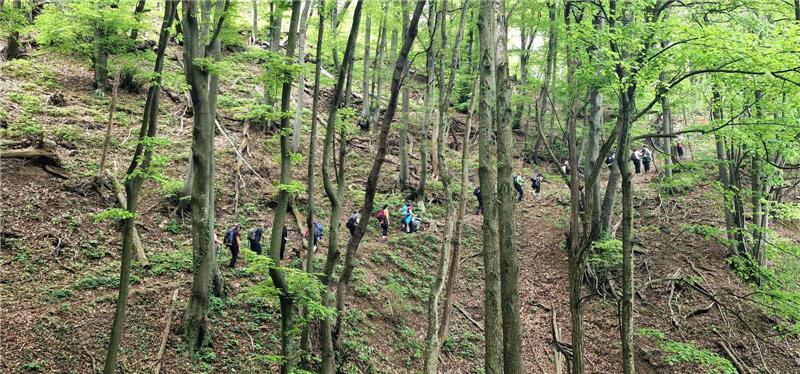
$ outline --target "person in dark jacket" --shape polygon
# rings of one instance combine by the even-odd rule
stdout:
[[[280,259],[283,260],[285,251],[286,245],[288,241],[288,231],[285,225],[283,228],[281,240],[280,253]]]
[[[236,263],[238,258],[239,252],[240,229],[239,224],[235,224],[232,228],[227,231],[224,238],[224,244],[230,249],[231,253],[231,259],[229,265],[230,268],[235,268]]]
[[[260,241],[261,241],[263,234],[263,228],[259,227],[249,233],[248,238],[250,250],[254,252],[258,255],[262,255],[262,249]]]
[[[635,150],[631,153],[631,160],[634,164],[635,174],[640,174],[641,172],[641,154],[639,151]]]
[[[677,156],[677,160],[681,162],[684,156],[684,149],[683,145],[679,140],[676,145]]]
[[[523,177],[520,175],[515,175],[512,180],[514,189],[516,190],[516,197],[517,203],[521,201],[523,197],[523,191],[522,183],[524,183]]]
[[[476,210],[475,214],[482,214],[483,204],[482,199],[482,195],[480,187],[476,187],[473,192],[477,200],[478,206]]]
[[[531,177],[532,187],[532,188],[534,192],[534,196],[537,198],[539,197],[541,190],[543,176],[541,172],[537,173]]]
[[[350,232],[351,236],[353,236],[355,232],[357,226],[360,222],[361,215],[358,211],[354,211],[348,219],[346,226]]]

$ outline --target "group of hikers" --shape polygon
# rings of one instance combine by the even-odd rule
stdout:
[[[222,243],[231,251],[230,268],[235,268],[240,252],[241,228],[238,222],[225,232]],[[411,233],[419,231],[422,223],[420,218],[413,211],[413,204],[407,200],[400,210],[402,228],[404,232]],[[262,248],[261,241],[264,234],[264,228],[258,227],[249,232],[247,236],[250,249],[258,255],[262,255]],[[389,207],[386,203],[375,215],[381,229],[381,237],[384,242],[388,239],[389,225]],[[313,238],[313,249],[315,252],[324,232],[324,226],[318,222],[313,222],[311,234]],[[352,237],[361,219],[361,215],[357,209],[348,218],[346,226]],[[285,225],[282,232],[279,257],[282,261],[285,256],[286,245],[288,241],[288,230]],[[220,244],[219,240],[215,231],[214,238],[215,247]],[[308,231],[303,236],[308,238]]]
[[[543,181],[543,174],[540,172],[535,172],[529,177],[534,195],[537,199],[540,195]],[[524,184],[524,178],[520,175],[515,175],[512,179],[513,186],[516,192],[515,198],[517,203],[518,202],[522,201],[524,193],[523,182]],[[483,210],[483,196],[479,186],[472,191],[477,200],[478,204],[475,214],[482,214]]]

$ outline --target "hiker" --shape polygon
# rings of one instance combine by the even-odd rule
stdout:
[[[540,194],[541,190],[541,187],[543,176],[541,172],[537,173],[531,177],[532,187],[532,188],[534,192],[534,196],[538,198]]]
[[[684,154],[684,148],[681,142],[679,140],[676,145],[677,156],[677,160],[680,161],[682,161]]]
[[[361,215],[358,211],[354,211],[348,219],[346,226],[350,232],[351,236],[353,236],[355,232],[357,226],[360,222]]]
[[[381,240],[386,241],[388,237],[389,221],[389,215],[388,206],[386,203],[381,210],[377,213],[375,217],[376,217],[380,225],[381,229]]]
[[[562,163],[561,169],[564,174],[566,175],[570,175],[571,170],[570,169],[569,161],[565,159],[564,159]]]
[[[523,187],[522,189],[523,177],[520,175],[516,175],[513,179],[513,185],[517,193],[517,202],[521,202],[523,195]]]
[[[482,195],[480,187],[476,187],[473,192],[477,200],[478,204],[475,214],[482,214],[483,205],[482,202]]]
[[[229,248],[231,252],[231,259],[229,264],[229,268],[235,268],[239,253],[239,249],[240,229],[239,224],[235,224],[232,228],[226,231],[223,242]]]
[[[324,229],[323,225],[322,224],[318,222],[314,222],[312,226],[312,233],[313,237],[314,251],[316,251],[319,242],[323,235]]]
[[[635,150],[631,153],[631,160],[634,164],[635,174],[640,174],[641,172],[641,155],[639,151]]]
[[[248,234],[248,238],[250,250],[254,252],[258,255],[262,255],[262,248],[260,242],[262,238],[263,234],[263,230],[261,227],[257,227],[257,228],[253,230]]]
[[[646,145],[642,147],[641,152],[641,161],[644,167],[644,172],[649,174],[652,158],[652,153],[648,148]]]
[[[613,165],[615,161],[615,157],[613,153],[611,153],[606,157],[605,162],[608,168],[613,168]]]
[[[413,207],[411,203],[407,200],[401,208],[400,211],[401,217],[401,221],[403,226],[403,230],[410,233],[410,223],[412,219],[413,215],[412,211]]]
[[[283,260],[285,251],[286,245],[288,241],[288,231],[286,226],[284,225],[282,233],[280,251],[280,259]]]

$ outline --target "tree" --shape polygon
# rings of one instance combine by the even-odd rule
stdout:
[[[130,164],[126,173],[125,184],[127,199],[127,216],[124,220],[124,227],[121,262],[119,293],[105,361],[104,374],[113,374],[117,366],[117,356],[125,324],[132,256],[135,222],[137,212],[139,193],[145,178],[151,171],[149,170],[153,156],[156,139],[159,100],[166,47],[169,39],[169,30],[176,16],[178,0],[168,0],[165,5],[165,11],[159,38],[154,69],[154,78],[149,89],[138,139],[138,143]]]
[[[402,123],[400,127],[399,140],[400,144],[399,149],[399,186],[401,190],[406,191],[409,187],[409,172],[408,155],[409,151],[408,138],[409,134],[408,130],[409,124],[409,90],[408,85],[404,85],[402,89]],[[401,0],[402,8],[402,26],[403,38],[405,38],[408,26],[408,0]]]
[[[300,151],[300,139],[302,126],[303,110],[305,103],[305,77],[304,70],[302,68],[298,77],[297,94],[296,115],[294,119],[293,126],[292,149],[295,154]],[[298,43],[299,49],[297,61],[300,66],[305,65],[307,21],[308,16],[312,7],[312,0],[306,0],[303,9],[300,19],[298,37]]]
[[[425,209],[427,181],[428,177],[428,162],[431,155],[430,146],[428,135],[433,114],[433,108],[434,82],[435,74],[434,70],[435,58],[435,33],[436,27],[435,6],[436,2],[429,3],[428,12],[427,30],[428,28],[430,36],[428,45],[426,49],[426,72],[427,82],[423,102],[423,117],[420,135],[420,156],[419,179],[417,186],[410,199],[417,200],[417,205],[423,210]]]
[[[292,87],[292,78],[286,78],[282,83],[281,108],[281,118],[279,128],[281,156],[281,166],[278,203],[273,219],[270,241],[271,256],[275,264],[280,264],[280,250],[285,219],[292,187],[290,183],[291,173],[291,156],[289,148],[289,137],[286,131],[282,131],[288,129],[290,117],[290,103]],[[281,318],[281,353],[283,357],[283,364],[281,368],[281,374],[288,374],[292,372],[294,364],[292,334],[294,301],[283,271],[277,267],[270,267],[269,272],[273,283],[279,290]],[[298,25],[299,23],[301,0],[292,0],[291,17],[286,52],[286,61],[292,61],[295,57]]]
[[[63,52],[77,55],[91,59],[94,73],[94,87],[100,95],[109,90],[108,77],[108,63],[110,55],[130,51],[134,45],[135,41],[129,38],[129,33],[140,25],[129,9],[133,8],[133,0],[119,0],[114,7],[108,2],[98,2],[91,0],[75,0],[62,7],[58,7],[53,4],[46,6],[44,13],[36,19],[36,28],[40,31],[37,35],[38,44]]]
[[[338,314],[336,324],[339,338],[341,338],[341,326],[342,318],[346,312],[346,299],[355,264],[358,248],[364,236],[369,219],[372,213],[379,175],[386,156],[389,131],[396,110],[400,88],[407,73],[409,52],[417,33],[417,28],[422,11],[425,5],[425,0],[418,0],[411,18],[406,36],[396,62],[391,83],[389,99],[380,128],[376,154],[365,187],[365,196],[364,203],[360,211],[362,218],[348,244],[344,266],[337,285],[336,296],[336,302]]]
[[[185,319],[185,333],[191,351],[201,350],[207,343],[210,338],[207,323],[207,316],[209,304],[208,292],[216,256],[214,252],[214,190],[213,186],[214,166],[214,130],[215,126],[218,78],[213,64],[219,57],[220,48],[219,35],[230,1],[218,2],[214,8],[215,16],[214,27],[207,22],[201,22],[198,18],[198,5],[202,7],[203,14],[210,15],[213,1],[207,0],[200,2],[189,0],[183,0],[182,4],[183,14],[182,18],[184,41],[185,77],[190,89],[190,94],[194,116],[192,143],[192,189],[191,200],[192,218],[193,274],[192,291],[187,307]]]
[[[485,351],[484,366],[487,374],[502,373],[502,316],[501,312],[500,255],[498,247],[497,207],[496,203],[497,187],[495,172],[497,165],[495,161],[496,145],[492,139],[496,97],[495,70],[495,12],[492,2],[480,1],[478,20],[480,47],[480,91],[478,143],[479,147],[479,175],[483,204],[483,225],[484,293],[484,333]]]
[[[325,306],[331,306],[332,302],[331,288],[333,273],[340,256],[339,241],[338,237],[345,184],[344,176],[345,154],[345,146],[340,143],[339,166],[336,173],[337,183],[336,189],[334,190],[330,174],[334,138],[337,131],[337,118],[346,83],[346,77],[349,66],[353,61],[356,42],[358,35],[363,4],[363,0],[357,0],[353,16],[353,21],[345,50],[343,64],[338,66],[338,76],[331,100],[323,149],[322,177],[324,190],[331,204],[331,213],[328,251],[321,281],[325,287],[322,299]],[[336,369],[333,332],[334,322],[333,317],[329,316],[323,319],[320,324],[320,336],[322,356],[321,373],[326,374],[333,374]],[[344,142],[343,134],[339,141]]]
[[[134,12],[134,17],[139,23],[142,15],[145,11],[146,0],[138,0],[135,7]],[[130,39],[135,40],[138,38],[138,34],[139,30],[137,26],[131,30]]]
[[[11,60],[17,58],[19,55],[19,36],[20,38],[19,30],[27,21],[22,11],[21,0],[13,0],[10,9],[6,10],[3,6],[0,6],[0,18],[9,28],[3,32],[8,33],[7,38],[6,47],[4,51],[4,56],[5,60]]]

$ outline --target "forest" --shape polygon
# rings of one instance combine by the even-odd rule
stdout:
[[[0,371],[8,373],[484,373],[656,373],[773,374],[800,372],[800,0],[0,0]]]

